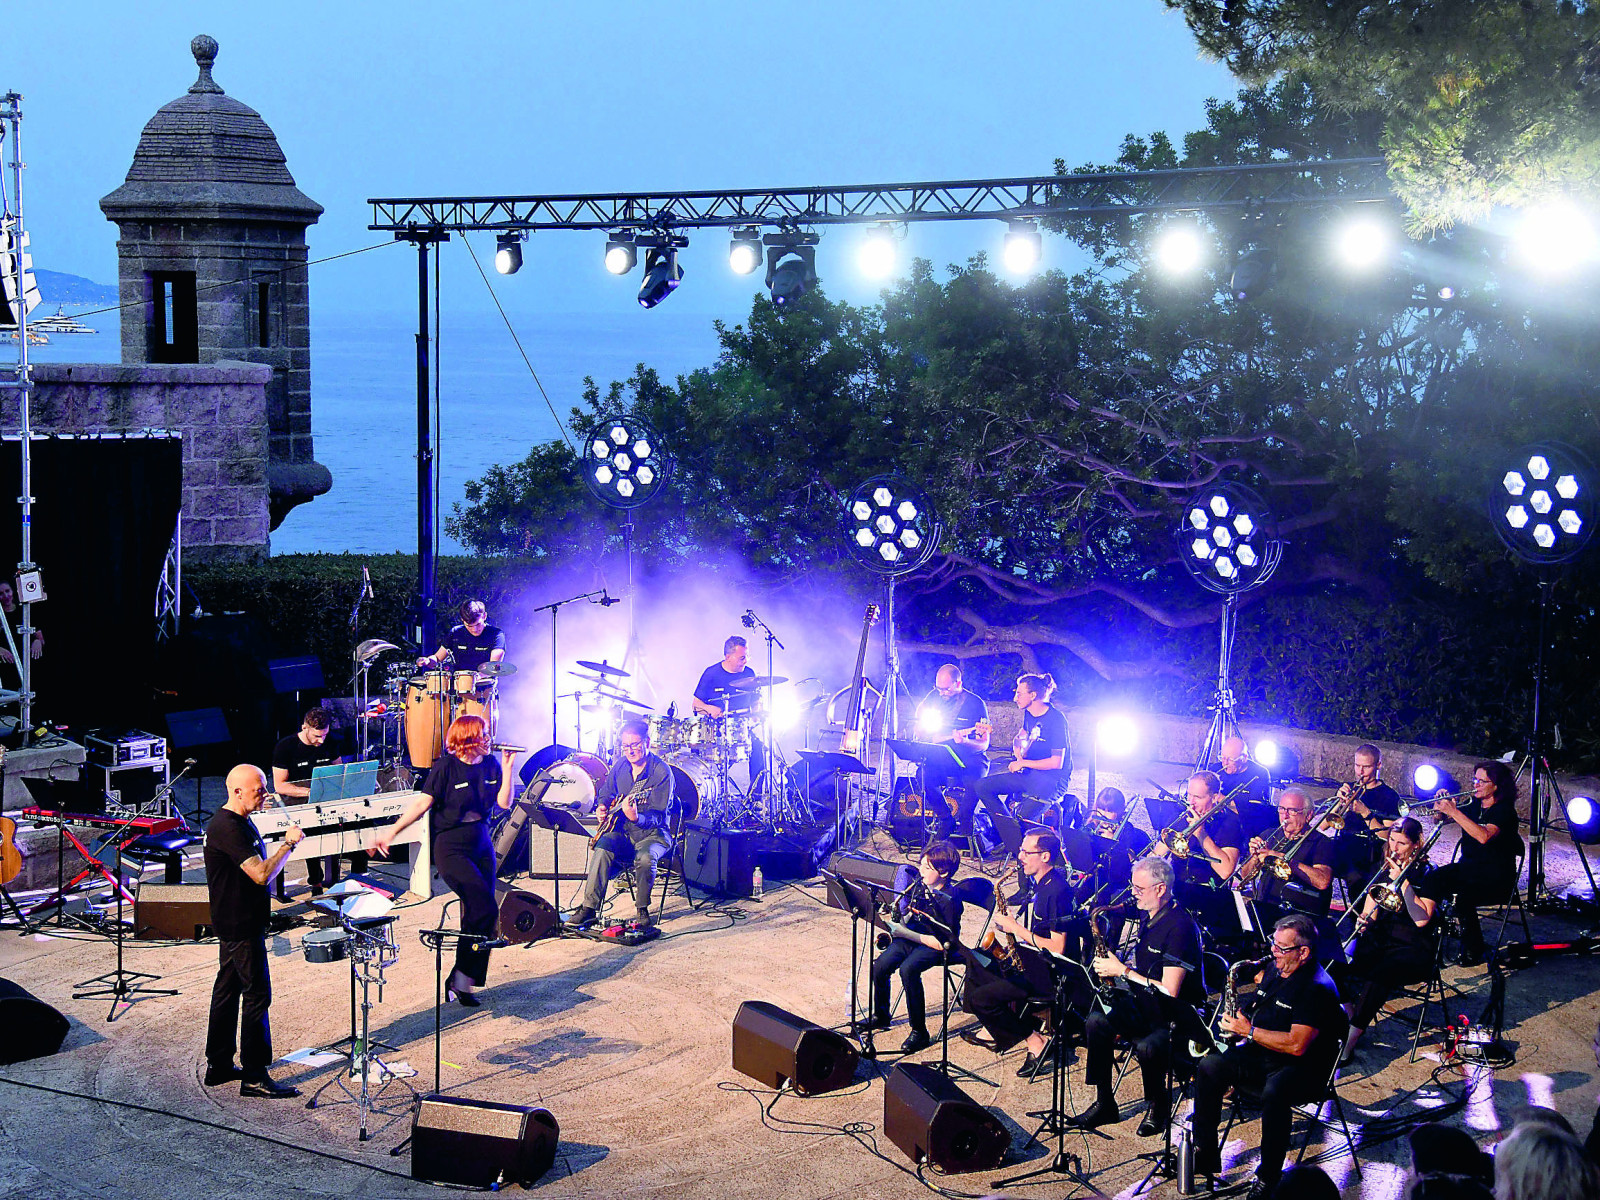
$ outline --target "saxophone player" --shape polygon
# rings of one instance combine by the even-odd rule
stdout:
[[[1351,960],[1336,971],[1341,998],[1350,1017],[1350,1027],[1340,1060],[1343,1064],[1353,1057],[1356,1045],[1383,1004],[1397,987],[1427,979],[1432,971],[1438,944],[1437,914],[1439,899],[1431,882],[1421,824],[1408,816],[1388,829],[1384,876],[1364,897],[1357,923],[1357,935]],[[1380,903],[1379,888],[1384,888],[1395,908]]]
[[[1250,840],[1250,863],[1255,864],[1258,903],[1279,910],[1299,909],[1320,917],[1328,912],[1334,875],[1334,844],[1320,830],[1311,828],[1311,800],[1304,790],[1293,786],[1283,790],[1278,799],[1279,832],[1269,840],[1258,837]],[[1308,890],[1313,894],[1308,903],[1289,891],[1289,884],[1297,885],[1302,894]]]
[[[911,1031],[901,1046],[901,1053],[915,1053],[933,1044],[926,1023],[926,1003],[921,974],[947,961],[951,951],[958,941],[962,902],[950,891],[950,883],[959,865],[959,853],[950,842],[941,840],[930,843],[918,862],[918,878],[897,906],[899,921],[887,949],[879,954],[872,968],[873,1030],[890,1028],[890,978],[899,971]]]
[[[1017,1076],[1033,1077],[1054,1065],[1045,1052],[1048,1042],[1036,1023],[1022,1015],[1022,1005],[1031,999],[1051,996],[1053,985],[1051,970],[1039,950],[1065,953],[1067,924],[1073,911],[1069,884],[1059,867],[1060,839],[1052,830],[1040,830],[1027,833],[1017,854],[1022,886],[1010,902],[1017,915],[995,911],[991,927],[1016,939],[1023,970],[1021,975],[1010,975],[975,958],[970,950],[962,951],[968,967],[962,1007],[976,1017],[993,1039],[984,1043],[969,1032],[962,1036],[1002,1053],[1025,1041],[1028,1052]]]
[[[1123,979],[1133,987],[1130,1004],[1115,1004],[1107,1011],[1093,1010],[1086,1019],[1087,1079],[1098,1093],[1091,1108],[1071,1119],[1077,1127],[1090,1128],[1117,1123],[1121,1119],[1112,1084],[1113,1048],[1119,1034],[1129,1041],[1139,1062],[1147,1110],[1136,1132],[1143,1138],[1162,1134],[1171,1119],[1171,1100],[1167,1074],[1170,1057],[1170,1022],[1156,993],[1197,1008],[1204,1003],[1205,993],[1201,977],[1201,932],[1195,919],[1173,900],[1174,871],[1164,858],[1146,857],[1134,865],[1130,884],[1141,927],[1129,962],[1108,951],[1096,954],[1091,965],[1096,974],[1107,979]]]

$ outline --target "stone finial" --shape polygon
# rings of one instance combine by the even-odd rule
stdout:
[[[199,67],[199,76],[189,90],[190,94],[199,93],[209,93],[222,94],[223,90],[212,78],[212,67],[220,48],[215,39],[207,35],[201,34],[193,38],[190,47]]]

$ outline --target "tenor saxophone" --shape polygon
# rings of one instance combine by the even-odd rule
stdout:
[[[1014,936],[1007,931],[992,928],[985,935],[979,948],[991,954],[1006,972],[1020,974],[1024,972],[1024,965]],[[1004,895],[1004,889],[1016,880],[1019,871],[1013,870],[995,889],[995,912],[1002,916],[1008,915],[1008,907]]]

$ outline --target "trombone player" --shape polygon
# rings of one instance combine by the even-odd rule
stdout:
[[[1256,885],[1256,902],[1279,910],[1299,909],[1320,917],[1328,912],[1334,873],[1334,843],[1313,825],[1310,797],[1303,789],[1293,786],[1283,790],[1277,803],[1279,831],[1270,838],[1252,838],[1249,846],[1250,856],[1241,870],[1241,876],[1260,880]],[[1289,886],[1314,893],[1309,905],[1295,897]]]
[[[1150,853],[1172,861],[1177,874],[1176,897],[1215,936],[1230,937],[1239,930],[1232,897],[1220,889],[1232,879],[1241,860],[1245,837],[1239,818],[1226,806],[1218,777],[1211,771],[1197,771],[1189,777],[1186,787],[1187,809],[1174,828],[1163,831]]]

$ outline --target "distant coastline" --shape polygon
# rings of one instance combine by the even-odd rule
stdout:
[[[119,297],[117,286],[96,283],[86,278],[67,273],[36,269],[35,273],[42,299],[42,305],[94,305],[117,304]]]

